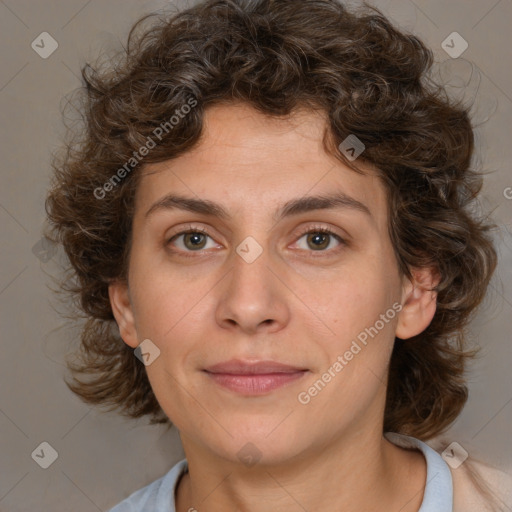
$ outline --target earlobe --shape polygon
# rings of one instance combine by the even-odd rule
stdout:
[[[399,315],[395,333],[395,336],[401,339],[407,339],[417,335],[424,331],[431,322],[436,311],[437,303],[437,292],[431,290],[439,283],[440,278],[435,269],[429,268],[412,270],[413,279],[411,280],[404,278],[405,282],[402,293],[402,309]]]
[[[135,349],[139,344],[136,330],[132,306],[129,294],[128,285],[124,282],[116,281],[109,284],[108,290],[110,302],[114,316],[118,325],[121,337],[126,344]]]

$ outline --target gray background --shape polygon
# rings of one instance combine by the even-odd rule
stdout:
[[[59,251],[48,260],[36,250],[44,220],[44,200],[50,177],[50,153],[59,147],[63,131],[60,109],[66,96],[80,85],[80,66],[124,42],[132,22],[142,14],[171,4],[161,1],[99,0],[0,0],[0,41],[2,46],[0,101],[2,112],[0,214],[0,332],[2,347],[0,381],[0,511],[59,511],[90,512],[106,510],[135,490],[158,478],[183,456],[177,432],[160,426],[149,427],[146,420],[130,420],[86,406],[68,390],[61,378],[65,375],[64,356],[76,343],[78,328],[69,328],[56,311],[49,277],[59,272],[63,257]],[[512,346],[510,339],[512,308],[512,206],[511,171],[512,78],[510,61],[512,0],[415,0],[375,1],[398,25],[421,36],[434,50],[439,76],[449,85],[452,93],[475,101],[479,157],[483,168],[492,172],[486,177],[481,203],[486,212],[491,210],[502,231],[495,237],[501,260],[482,310],[471,324],[471,340],[483,347],[482,356],[472,368],[469,381],[471,399],[445,438],[459,442],[471,455],[512,472]],[[470,44],[462,56],[453,60],[440,44],[455,30]],[[31,43],[43,32],[49,32],[58,43],[58,49],[45,60],[31,48]],[[58,452],[58,457],[48,469],[42,469],[30,455],[45,440]]]

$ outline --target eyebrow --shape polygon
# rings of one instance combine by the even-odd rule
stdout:
[[[333,209],[339,209],[343,208],[361,212],[372,218],[372,214],[366,205],[352,197],[342,192],[313,196],[307,196],[290,200],[283,205],[276,211],[273,217],[276,222],[291,216],[318,210]],[[158,211],[165,210],[179,209],[195,213],[218,217],[218,218],[228,220],[233,218],[221,205],[212,201],[204,199],[198,199],[172,194],[168,194],[157,201],[151,206],[145,214],[145,218]]]

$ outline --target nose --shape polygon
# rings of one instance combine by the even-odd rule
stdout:
[[[239,253],[234,254],[231,270],[226,277],[220,284],[216,317],[218,324],[225,329],[237,329],[248,334],[276,332],[283,328],[289,321],[290,314],[288,301],[292,292],[284,285],[282,278],[278,277],[279,267],[277,261],[273,260],[268,250],[264,249],[254,260],[243,252],[245,245]],[[255,248],[249,247],[249,251]]]

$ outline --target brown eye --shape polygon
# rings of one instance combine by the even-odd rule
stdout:
[[[323,233],[319,232],[319,233],[308,234],[307,239],[307,244],[315,250],[324,249],[329,246],[330,239],[330,235]]]
[[[315,228],[309,228],[303,232],[299,239],[305,238],[306,241],[305,246],[300,247],[298,243],[300,249],[312,252],[335,252],[340,246],[345,245],[344,240],[338,235],[329,229],[323,227]],[[334,239],[337,243],[332,250],[328,249],[332,244]]]
[[[206,235],[196,232],[186,233],[185,232],[183,240],[185,247],[186,247],[192,250],[204,248],[206,241]]]
[[[204,249],[212,248],[215,244],[212,244],[211,247],[206,247],[208,240],[212,238],[203,230],[195,228],[190,230],[181,232],[173,236],[165,245],[172,246],[171,250],[174,252],[198,252]]]

